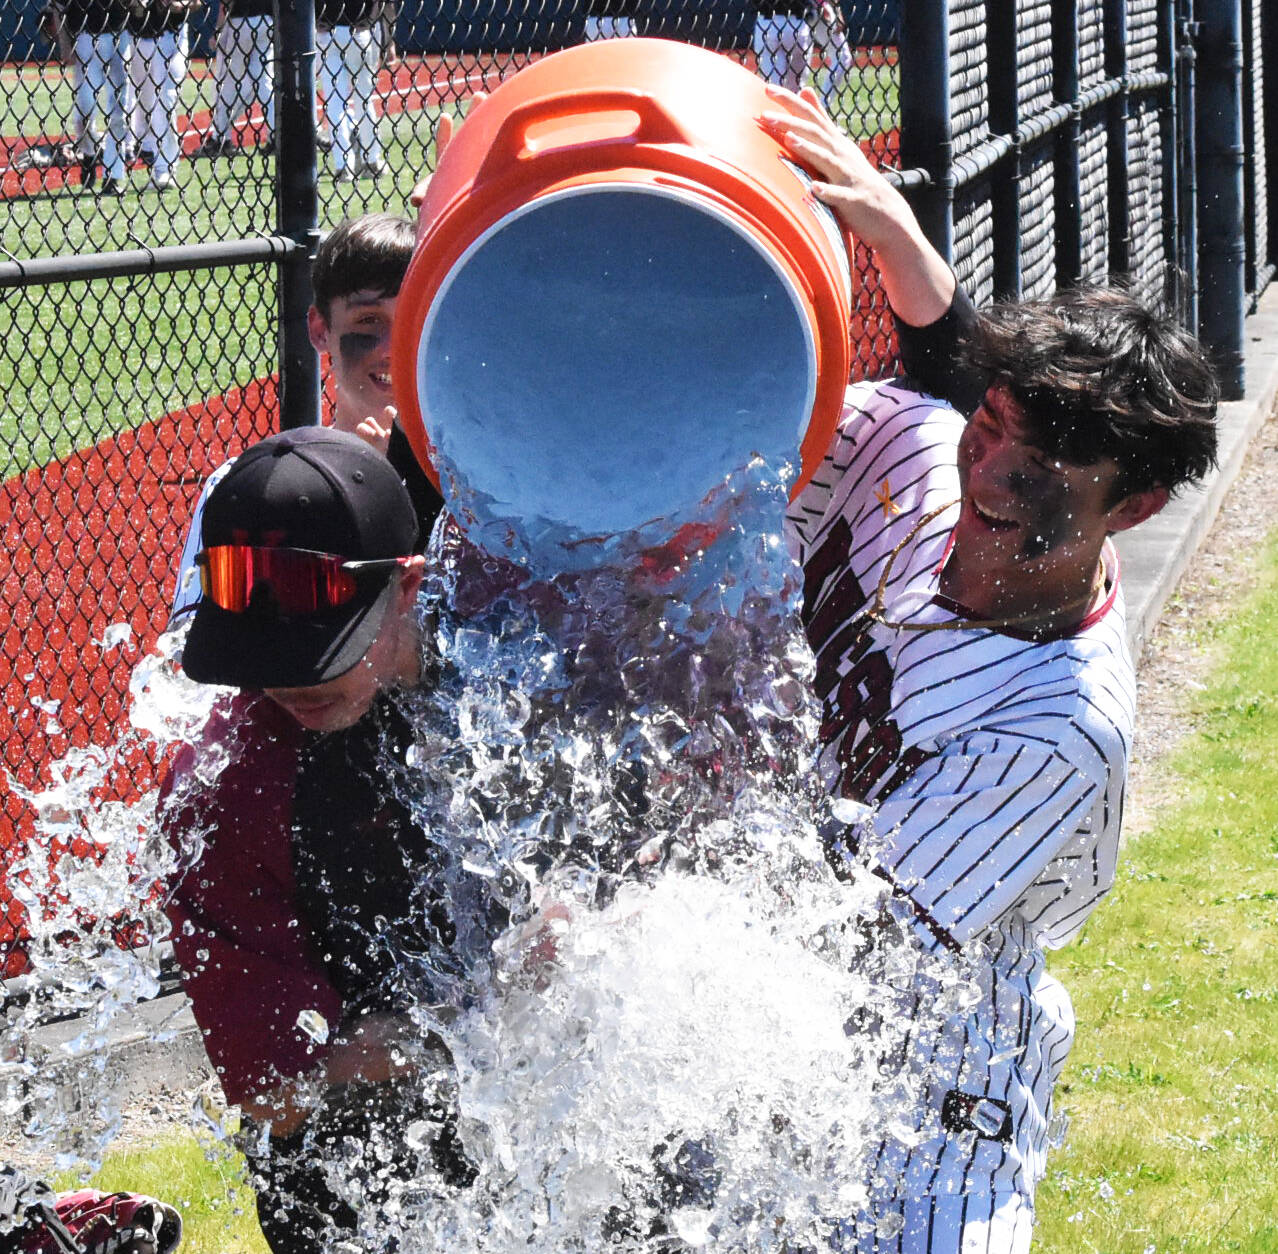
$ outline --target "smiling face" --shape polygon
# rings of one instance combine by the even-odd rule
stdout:
[[[317,350],[330,353],[336,396],[333,425],[339,429],[353,432],[359,423],[370,417],[380,417],[385,406],[393,404],[390,371],[391,328],[398,297],[383,295],[375,291],[359,291],[333,298],[327,319],[313,306],[309,312],[310,337]]]
[[[1072,552],[1097,550],[1110,529],[1108,517],[1120,468],[1110,458],[1089,465],[1077,465],[1046,454],[1032,442],[1022,408],[1004,386],[992,386],[965,428],[958,450],[958,464],[964,504],[961,519],[968,544],[1022,563],[1032,563],[1049,556]]]
[[[1167,495],[1160,490],[1114,499],[1120,467],[1108,457],[1089,465],[1079,465],[1048,455],[1033,443],[1024,412],[1005,385],[993,384],[965,428],[956,453],[962,496],[951,559],[943,585],[948,595],[990,616],[1058,609],[1085,596],[1096,570],[1106,534],[1132,526],[1160,508]]]

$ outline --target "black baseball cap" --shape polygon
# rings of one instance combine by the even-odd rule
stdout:
[[[416,514],[406,488],[389,462],[357,436],[323,427],[305,427],[280,432],[243,451],[205,501],[201,526],[201,549],[230,545],[292,548],[330,554],[354,561],[407,557],[415,552],[418,533]],[[399,580],[383,571],[361,581],[352,601],[304,615],[283,615],[269,597],[255,598],[242,613],[223,609],[205,596],[199,601],[183,650],[183,669],[194,681],[246,688],[310,687],[338,677],[356,665],[375,641]]]

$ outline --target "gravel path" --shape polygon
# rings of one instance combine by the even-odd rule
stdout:
[[[1185,709],[1185,693],[1201,685],[1213,659],[1194,639],[1193,625],[1223,616],[1253,583],[1252,558],[1278,518],[1278,417],[1271,417],[1255,438],[1242,471],[1226,497],[1215,525],[1192,561],[1150,639],[1138,673],[1138,718],[1127,814],[1127,833],[1138,832],[1149,824],[1155,803],[1165,794],[1166,756],[1194,726]],[[196,1086],[188,1091],[163,1088],[138,1095],[127,1107],[123,1132],[112,1149],[147,1145],[176,1130],[189,1127],[200,1090]],[[0,1160],[38,1173],[49,1170],[48,1160],[32,1152],[16,1128],[0,1128]],[[204,1085],[206,1101],[212,1098],[212,1085]]]

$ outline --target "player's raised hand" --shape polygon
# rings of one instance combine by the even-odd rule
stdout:
[[[397,409],[392,406],[385,406],[380,417],[370,416],[361,421],[355,429],[355,433],[373,448],[384,455],[387,453],[391,431],[397,418]]]
[[[442,111],[434,127],[435,160],[436,168],[443,156],[459,124],[451,113]],[[409,196],[409,205],[419,211],[425,198],[431,175],[429,173],[415,185]],[[474,93],[470,101],[470,108],[487,99],[488,93],[482,90]]]
[[[763,113],[758,123],[816,177],[811,193],[834,212],[848,233],[873,250],[893,310],[903,321],[918,326],[937,320],[948,310],[956,284],[949,266],[928,241],[904,196],[873,166],[858,143],[845,134],[823,108],[810,87],[798,95],[769,84],[766,92],[781,107]]]

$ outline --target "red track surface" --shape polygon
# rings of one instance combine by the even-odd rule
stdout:
[[[19,787],[32,788],[49,764],[74,747],[115,744],[122,728],[129,674],[142,649],[150,648],[165,624],[177,559],[201,478],[247,442],[274,429],[276,412],[274,380],[263,380],[163,418],[0,485],[0,602],[9,616],[0,645],[0,657],[20,659],[17,672],[5,681],[0,709],[0,766]],[[10,862],[32,832],[32,812],[7,789],[0,810],[0,873]],[[0,890],[0,974],[13,974],[22,959],[13,946],[20,932],[19,911]],[[152,782],[152,763],[136,762],[107,791],[122,798],[136,796]],[[99,645],[109,624],[129,622],[135,644],[104,653]],[[36,701],[61,703],[54,719],[34,705]]]

